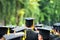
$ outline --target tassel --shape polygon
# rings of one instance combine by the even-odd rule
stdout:
[[[7,35],[10,35],[10,29],[8,27]]]
[[[26,38],[26,30],[24,30],[24,35],[22,39],[23,40],[27,39]]]

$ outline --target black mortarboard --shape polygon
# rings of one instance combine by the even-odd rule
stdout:
[[[15,32],[12,30],[12,28],[4,26],[0,27],[0,33],[7,34],[8,28],[9,28],[10,33],[11,33]]]
[[[50,35],[50,31],[51,29],[44,27],[39,27],[36,29],[40,31],[39,32],[43,37],[44,40],[49,40]]]
[[[25,18],[26,21],[25,22],[26,27],[30,27],[34,24],[33,23],[34,18]]]
[[[8,27],[0,27],[0,38],[4,37],[2,36],[6,34],[7,34],[8,30]],[[13,30],[9,29],[11,34],[12,32],[13,34]]]
[[[60,23],[56,23],[53,25],[53,29],[60,30]]]
[[[5,34],[4,37],[6,40],[22,40],[22,38],[24,35],[24,33],[22,32],[18,32],[20,33],[12,33],[9,35]]]

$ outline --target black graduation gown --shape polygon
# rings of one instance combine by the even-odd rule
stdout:
[[[27,29],[29,30],[26,30],[26,40],[38,40],[38,34],[31,30],[32,29]]]

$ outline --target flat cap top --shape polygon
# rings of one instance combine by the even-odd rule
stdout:
[[[24,36],[24,33],[22,32],[18,32],[20,33],[12,33],[9,35],[5,34],[4,36],[6,40],[7,38],[7,40],[10,39],[14,39],[15,38]]]
[[[50,27],[37,27],[37,29],[47,30],[48,31],[52,30],[52,28]]]
[[[13,29],[11,29],[17,31],[21,31],[27,28],[25,27],[16,27]]]
[[[0,26],[0,28],[15,28],[12,26]]]
[[[44,25],[42,24],[39,24],[35,25],[35,27],[39,27]]]
[[[25,18],[25,20],[34,20],[34,18]]]
[[[54,26],[60,26],[60,23],[55,23]]]

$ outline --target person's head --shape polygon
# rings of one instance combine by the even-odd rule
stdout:
[[[25,25],[26,27],[34,29],[34,18],[25,18]]]
[[[43,39],[42,35],[38,34],[38,40],[43,40]]]
[[[55,33],[55,35],[58,35],[59,37],[60,33],[60,23],[56,23],[53,25],[53,29]]]
[[[39,30],[40,37],[44,38],[42,39],[45,40],[45,39],[49,40],[50,33],[50,29],[47,29],[47,27],[37,27],[38,32]]]

